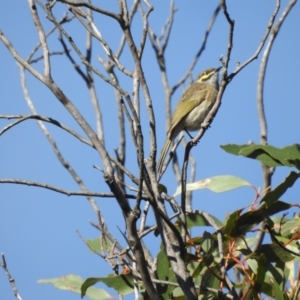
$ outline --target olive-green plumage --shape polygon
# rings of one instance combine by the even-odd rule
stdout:
[[[157,165],[158,172],[161,171],[165,158],[172,142],[182,130],[193,131],[199,130],[202,123],[216,101],[219,87],[218,80],[218,73],[221,68],[210,68],[201,72],[197,77],[195,81],[184,93],[180,99],[175,109],[171,119],[170,127],[167,134],[167,138],[160,155]]]

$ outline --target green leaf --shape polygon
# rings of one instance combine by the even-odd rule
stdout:
[[[93,253],[100,253],[103,251],[110,251],[112,246],[112,243],[107,239],[103,240],[102,242],[99,237],[95,239],[88,239],[87,238],[86,243],[88,246],[89,250]],[[103,249],[103,245],[104,247],[106,249]]]
[[[114,289],[119,293],[123,295],[125,295],[129,294],[133,292],[133,276],[129,274],[125,275],[118,275],[112,274],[107,277],[105,277],[87,278],[84,282],[81,287],[81,297],[85,296],[86,292],[87,294],[87,289],[89,289],[94,285],[99,282],[101,282]]]
[[[227,221],[225,228],[224,233],[229,235],[233,237],[236,237],[244,234],[250,229],[252,225],[255,225],[261,222],[266,218],[271,216],[277,213],[288,209],[292,207],[292,205],[281,201],[277,201],[269,207],[267,208],[263,205],[258,209],[253,211],[249,211],[243,214],[244,215],[239,215],[239,210],[230,215]]]
[[[267,270],[267,266],[268,262],[265,255],[263,254],[258,258],[257,263],[257,271],[255,280],[255,284],[253,289],[256,294],[259,294],[263,285],[265,277],[265,275]]]
[[[219,266],[218,266],[214,268],[206,269],[205,271],[202,275],[201,281],[199,285],[201,286],[208,287],[218,290],[220,286],[220,279],[218,278],[221,278],[220,270]],[[206,292],[202,291],[200,295],[204,295],[204,298],[201,299],[215,299],[214,297],[215,295],[214,294],[210,292]],[[215,275],[215,274],[219,276],[218,277],[216,276]]]
[[[276,268],[268,261],[268,257],[266,257],[266,261],[265,262],[267,263],[266,268],[259,270],[261,261],[260,262],[261,257],[257,257],[257,254],[255,254],[250,257],[247,261],[251,269],[255,274],[265,271],[263,284],[261,286],[261,292],[267,295],[273,299],[277,299],[278,298],[273,298],[277,291],[276,292],[273,285],[274,281],[282,283],[284,279],[283,274],[281,270]],[[262,273],[259,276],[259,277],[263,275]]]
[[[288,162],[293,165],[299,170],[300,170],[300,160],[298,159],[288,159]]]
[[[240,155],[240,151],[245,148],[251,146],[247,144],[241,145],[232,144],[228,144],[226,145],[222,145],[220,146],[221,148],[222,149],[228,153],[236,155]]]
[[[214,245],[214,239],[212,237],[211,233],[210,233],[206,231],[204,231],[203,236],[202,249],[206,252],[208,252],[210,249],[212,245],[213,243]]]
[[[285,265],[284,274],[287,279],[288,280],[292,282],[296,277],[295,276],[295,261],[289,261],[291,262],[286,262]]]
[[[229,216],[225,225],[224,231],[223,229],[224,234],[226,234],[230,236],[232,236],[232,232],[235,231],[236,227],[236,223],[240,217],[240,215],[243,209],[238,209],[240,210],[237,210],[231,214]]]
[[[286,192],[288,188],[292,187],[296,181],[300,176],[300,173],[292,172],[288,175],[284,181],[284,182],[279,185],[273,190],[267,193],[266,194],[261,200],[260,203],[265,203],[266,205],[266,207],[268,207],[275,202],[278,201],[281,196]]]
[[[170,264],[164,249],[163,249],[158,253],[157,258],[157,274],[158,278],[165,281],[168,276],[170,265]]]
[[[293,255],[289,253],[289,252],[285,250],[277,244],[275,243],[271,243],[273,244],[267,244],[261,245],[261,246],[257,251],[258,254],[263,254],[267,257],[269,262],[276,262],[280,261],[282,262],[286,262],[290,261],[294,259]]]
[[[280,300],[285,300],[282,289],[280,287],[278,283],[273,279],[272,285],[274,293],[275,293],[273,297],[275,298],[273,299]]]
[[[188,213],[187,216],[187,228],[189,229],[193,227],[206,226],[211,226],[204,217],[200,214]],[[212,215],[209,215],[209,217],[213,219],[217,226],[220,228],[224,226],[224,224]]]
[[[71,291],[76,293],[81,294],[81,287],[83,283],[83,279],[79,276],[73,275],[72,274],[58,278],[48,279],[44,279],[38,280],[38,283],[52,284],[58,289]],[[112,299],[112,296],[108,294],[105,290],[92,287],[87,291],[86,296],[89,298],[93,300],[99,300]]]
[[[222,145],[221,148],[227,152],[236,155],[242,155],[242,156],[258,160],[270,167],[281,166],[286,166],[299,168],[300,164],[300,145],[296,144],[282,148],[278,148],[268,145],[238,145],[230,144],[228,145]]]
[[[172,299],[181,300],[186,300],[186,298],[181,288],[177,287],[176,287],[173,292],[172,295]],[[169,300],[170,298],[171,297],[166,298]]]
[[[210,266],[215,263],[214,259],[215,259],[213,255],[209,254],[205,254],[207,255],[201,257],[201,259],[200,260],[198,256],[198,261],[194,264],[194,268],[192,271],[192,276],[195,283],[196,283],[196,281],[199,286],[202,276],[201,274],[204,274],[209,266]]]
[[[170,264],[167,256],[164,249],[163,249],[158,253],[157,260],[157,275],[158,279],[165,281],[170,281],[177,282],[176,279],[174,272],[170,266]],[[157,289],[160,295],[165,299],[169,299],[169,295],[173,292],[176,287],[171,285],[163,284],[157,284]]]
[[[276,222],[273,222],[276,224],[277,228],[280,228],[280,234],[284,237],[288,238],[297,233],[300,232],[300,219],[297,217],[293,218],[295,219],[287,220],[282,220],[281,216]]]
[[[158,186],[158,190],[160,194],[161,193],[163,192],[167,194],[168,192],[167,191],[167,187],[164,185],[160,183]]]
[[[208,189],[216,193],[220,193],[238,188],[246,186],[252,186],[250,183],[238,177],[230,175],[219,175],[221,176],[216,176],[201,180],[191,183],[187,184],[186,187],[187,191],[190,191],[204,189]],[[175,197],[180,194],[182,190],[180,185],[175,192],[174,197]]]

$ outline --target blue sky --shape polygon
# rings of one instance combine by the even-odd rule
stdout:
[[[68,274],[76,274],[84,278],[91,276],[103,276],[112,272],[105,262],[89,252],[77,235],[76,229],[86,238],[97,238],[98,232],[89,225],[89,220],[96,221],[96,217],[84,197],[70,197],[39,188],[6,184],[0,184],[0,252],[5,254],[10,272],[16,281],[18,289],[23,299],[79,299],[79,295],[57,290],[51,286],[37,284],[37,279],[58,277]],[[217,116],[198,146],[191,150],[197,164],[196,180],[218,175],[229,174],[244,178],[258,188],[262,186],[262,174],[259,162],[227,154],[218,146],[231,143],[242,144],[250,142],[259,143],[259,128],[256,104],[256,94],[257,78],[262,55],[233,79],[226,90]],[[267,69],[264,95],[269,134],[269,144],[279,147],[299,143],[300,82],[299,78],[300,58],[299,19],[300,9],[298,2],[284,23],[274,44]],[[47,141],[35,122],[31,120],[18,125],[1,136],[0,178],[15,178],[42,182],[70,190],[80,190],[57,160]],[[175,84],[183,75],[199,48],[213,11],[218,1],[176,1],[176,13],[170,41],[166,53],[166,64],[170,85]],[[264,33],[276,1],[254,1],[228,1],[228,11],[235,21],[234,44],[228,72],[233,71],[237,62],[243,62],[255,52]],[[90,190],[100,192],[108,191],[101,173],[93,168],[94,164],[102,166],[100,159],[95,151],[53,125],[47,125],[62,153],[80,175]],[[38,40],[26,1],[3,1],[0,13],[0,28],[23,57],[27,57]],[[1,88],[0,115],[29,114],[20,85],[19,69],[4,45],[0,42],[0,84]],[[95,119],[86,86],[64,56],[56,56],[51,59],[53,70],[53,77],[86,118],[95,129]],[[203,190],[194,193],[193,208],[204,210],[223,220],[227,213],[252,203],[254,192],[249,187],[217,195]],[[149,41],[147,42],[142,63],[152,99],[156,118],[158,149],[162,147],[165,137],[164,95],[157,63]],[[83,132],[64,108],[43,85],[29,74],[27,80],[29,92],[39,114],[54,118],[82,134]],[[193,71],[194,76],[204,68],[220,65],[218,58],[226,53],[228,36],[228,26],[222,13],[220,13],[213,28],[204,52]],[[118,145],[118,130],[115,106],[114,91],[96,77],[96,84],[104,120],[106,145],[111,154]],[[117,226],[124,230],[122,215],[114,200],[97,198],[97,202],[112,233],[125,245]],[[116,23],[104,16],[96,17],[96,22],[104,37],[114,50],[118,47],[121,31]],[[151,26],[158,35],[169,13],[168,1],[151,1],[154,7],[149,19]],[[85,32],[76,21],[64,27],[83,51],[85,43]],[[0,270],[0,297],[4,299],[15,299],[5,274]],[[127,129],[128,153],[126,165],[134,174],[138,175],[135,154]],[[149,128],[144,104],[142,104],[143,127],[145,140],[145,155],[149,155]],[[170,167],[161,182],[167,185],[170,195],[176,188],[176,183]],[[283,200],[299,204],[299,181],[285,196]],[[284,180],[290,170],[286,168],[276,169],[273,179],[273,187]],[[140,17],[135,17],[132,31],[138,45],[141,34]],[[104,56],[101,46],[94,42],[93,63],[102,70],[96,59],[98,55]],[[117,1],[98,1],[98,6],[117,11]],[[121,60],[131,71],[134,64],[126,48]],[[49,39],[50,50],[62,50],[55,33]],[[145,240],[152,243],[150,249],[153,255],[158,252],[159,240],[152,236]],[[122,87],[131,93],[132,87],[130,80],[122,75],[120,79]],[[40,17],[47,31],[52,27],[44,12],[40,10]],[[64,6],[59,3],[54,15],[61,19],[64,10]],[[179,87],[172,100],[172,107],[176,104],[183,90]],[[1,129],[12,121],[0,120]],[[280,16],[288,1],[282,1]],[[181,163],[183,152],[181,148],[178,152]],[[43,66],[39,63],[34,66],[41,71]],[[81,62],[72,50],[78,64]],[[154,224],[151,216],[148,224]]]

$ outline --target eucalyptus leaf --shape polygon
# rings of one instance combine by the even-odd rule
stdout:
[[[299,169],[300,165],[300,144],[295,144],[282,148],[277,148],[273,146],[269,145],[257,145],[253,144],[249,145],[241,145],[230,144],[226,145],[222,145],[221,148],[227,152],[236,155],[241,155],[248,158],[256,159],[260,161],[266,165],[272,167],[280,166],[284,166],[295,167]]]
[[[216,193],[220,193],[232,190],[238,188],[242,187],[247,186],[251,187],[252,185],[248,182],[238,177],[230,175],[218,175],[220,176],[216,176],[197,181],[192,183],[187,184],[186,187],[187,191],[191,191],[203,189],[208,189]],[[182,190],[180,185],[175,192],[174,197],[180,194]]]
[[[76,293],[81,294],[81,287],[84,281],[81,277],[76,275],[71,274],[69,275],[63,276],[58,278],[46,279],[44,279],[38,280],[38,283],[51,284],[52,284],[58,289],[71,291]],[[87,290],[85,295],[89,298],[93,300],[101,300],[112,299],[112,296],[108,294],[105,290],[93,287],[90,287],[88,291]]]

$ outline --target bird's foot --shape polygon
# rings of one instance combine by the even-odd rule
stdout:
[[[192,140],[193,138],[193,136],[185,129],[184,128],[185,131]]]

